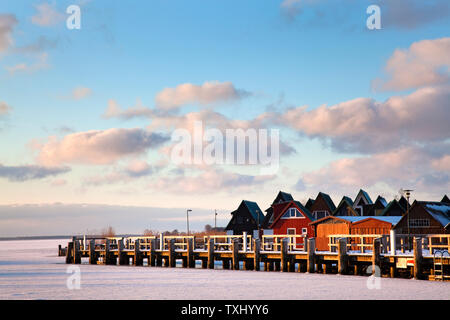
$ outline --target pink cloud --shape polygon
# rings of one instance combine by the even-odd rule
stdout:
[[[0,53],[5,51],[13,44],[12,33],[13,30],[15,26],[18,22],[15,16],[10,14],[0,14]]]
[[[35,148],[38,150],[38,162],[46,164],[76,163],[93,164],[110,164],[126,156],[142,154],[151,148],[158,147],[169,139],[162,135],[137,128],[131,129],[118,129],[115,128],[106,130],[94,130],[70,134],[60,139],[51,136],[45,144],[36,144]]]
[[[404,90],[445,83],[449,81],[450,63],[450,37],[431,40],[424,40],[414,43],[407,49],[397,49],[389,59],[385,67],[385,71],[388,76],[388,80],[376,79],[373,83],[374,89],[389,90]]]

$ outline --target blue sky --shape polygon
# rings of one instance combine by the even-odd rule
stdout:
[[[53,136],[60,141],[71,135],[95,130],[147,128],[157,119],[141,117],[129,119],[103,116],[111,99],[125,111],[139,103],[149,109],[157,108],[155,98],[165,89],[187,84],[201,86],[207,82],[231,83],[233,88],[250,93],[247,97],[217,102],[211,109],[230,120],[250,121],[267,111],[272,115],[265,128],[281,128],[281,139],[296,151],[282,155],[280,172],[263,183],[242,176],[253,175],[254,168],[241,167],[211,168],[184,168],[183,174],[176,176],[174,168],[160,152],[164,145],[98,165],[87,160],[59,159],[51,165],[70,169],[61,173],[29,178],[11,178],[11,174],[0,176],[0,205],[53,202],[177,208],[195,207],[204,210],[220,209],[224,222],[243,197],[257,202],[265,209],[280,189],[292,193],[300,201],[316,196],[320,190],[329,193],[337,203],[344,194],[354,197],[360,188],[384,195],[391,200],[400,188],[413,184],[418,197],[438,200],[448,189],[448,130],[443,129],[426,137],[412,128],[392,133],[392,140],[399,140],[398,146],[376,140],[374,135],[310,128],[305,119],[321,120],[311,111],[325,105],[330,108],[360,98],[374,99],[376,105],[360,111],[392,109],[397,105],[385,103],[392,96],[405,97],[430,87],[447,93],[448,60],[440,56],[447,48],[446,41],[430,45],[421,41],[447,39],[450,21],[446,1],[399,1],[407,10],[401,10],[387,1],[304,1],[296,0],[274,1],[74,1],[3,1],[0,5],[0,15],[8,26],[0,37],[0,101],[8,105],[8,112],[0,113],[0,164],[6,167],[5,171],[29,170],[29,166],[49,166],[39,157]],[[395,150],[404,149],[405,156],[419,153],[427,157],[432,149],[436,155],[426,160],[430,167],[417,169],[410,179],[384,179],[385,175],[405,169],[385,166],[376,160],[394,156]],[[408,73],[422,63],[431,74],[421,84],[390,83],[385,79],[401,74],[406,62],[399,63],[392,57],[399,48],[418,61],[408,68]],[[322,176],[334,168],[344,168],[343,159],[357,159],[353,165],[364,177],[367,163],[380,164],[380,176],[359,180],[336,177],[330,181]],[[207,197],[190,177],[203,173],[211,179],[228,179],[230,173],[236,174],[236,183],[220,184]],[[134,161],[139,161],[153,168],[153,173],[121,180],[122,169]],[[71,3],[81,6],[81,30],[70,30],[65,27],[66,9]],[[380,4],[382,30],[368,30],[366,8],[371,4]],[[202,106],[189,102],[180,107],[179,114],[182,118],[189,112],[197,112]],[[299,113],[300,119],[287,117],[287,110],[308,106],[309,114]],[[183,192],[171,187],[176,182],[196,185],[193,192]],[[382,79],[387,87],[379,91],[373,85],[374,79]],[[413,43],[418,43],[425,53],[416,59]],[[169,136],[171,131],[159,126],[155,133]],[[404,136],[418,143],[410,146],[401,142]],[[355,140],[358,136],[370,143],[364,148]],[[391,73],[385,71],[389,61],[396,65]],[[74,94],[77,88],[86,90],[77,99]],[[98,183],[100,177],[108,178],[110,183]],[[48,18],[44,24],[32,17]],[[425,121],[433,128],[434,117]],[[295,189],[298,181],[306,187]],[[342,146],[351,143],[352,147],[344,150]],[[442,104],[435,107],[442,111]]]

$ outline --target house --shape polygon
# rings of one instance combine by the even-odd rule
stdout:
[[[345,196],[344,196],[337,207],[332,213],[332,216],[358,216],[358,214],[353,208],[353,202],[349,197]]]
[[[273,230],[273,234],[277,235],[278,234],[305,235],[308,237],[313,237],[313,231],[310,225],[311,222],[315,220],[312,216],[310,212],[298,201],[293,200],[286,203],[282,203],[273,205],[273,220],[269,227]]]
[[[405,208],[405,212],[409,205],[408,201],[403,195],[398,201],[400,205],[404,208]]]
[[[259,230],[263,221],[265,217],[257,203],[247,200],[243,200],[239,206],[235,211],[231,212],[232,217],[225,229],[228,235],[229,234],[239,235],[246,231],[249,235],[253,235],[253,231]]]
[[[450,204],[450,200],[447,195],[444,195],[444,196],[441,201],[441,202],[445,203]]]
[[[307,208],[311,213],[311,208],[314,203],[314,200],[310,198],[309,198],[305,205],[306,210]]]
[[[373,204],[369,204],[364,206],[365,212],[365,216],[379,216],[383,211],[388,204],[384,197],[378,196],[376,200]]]
[[[365,216],[370,207],[366,206],[369,205],[373,204],[373,203],[370,197],[367,192],[361,189],[360,189],[354,201],[353,206],[353,207],[360,217],[361,216]]]
[[[332,213],[336,208],[332,200],[329,195],[322,192],[319,192],[319,193],[313,203],[309,211],[314,219],[315,220],[331,215]]]
[[[318,251],[329,251],[330,235],[353,235],[362,234],[385,235],[389,234],[391,229],[400,221],[401,217],[371,217],[349,216],[329,216],[315,221],[311,223],[316,241],[316,247]]]
[[[406,207],[404,207],[395,199],[390,202],[389,203],[378,216],[403,216],[406,212]]]
[[[450,234],[450,204],[443,202],[419,201],[414,201],[407,214],[403,215],[400,221],[394,228],[397,234],[411,235],[416,236],[420,235],[439,234]]]
[[[270,225],[269,221],[273,216],[273,205],[280,203],[285,203],[294,200],[291,194],[285,192],[279,191],[279,192],[269,208],[265,210],[266,213],[264,221],[262,223],[262,228],[266,230],[269,229],[269,225]]]

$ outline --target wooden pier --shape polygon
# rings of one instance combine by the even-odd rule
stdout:
[[[66,264],[80,264],[83,258],[87,258],[89,264],[124,265],[159,267],[177,267],[177,261],[181,261],[181,266],[185,268],[196,268],[196,262],[201,261],[201,268],[213,269],[221,265],[223,269],[292,272],[329,273],[352,275],[372,275],[380,277],[413,277],[417,279],[440,280],[450,280],[449,235],[432,235],[425,241],[421,238],[413,238],[413,247],[408,250],[401,247],[404,243],[400,241],[400,250],[397,250],[396,241],[390,241],[389,236],[357,235],[331,235],[329,251],[316,251],[315,238],[306,239],[302,236],[283,235],[269,236],[265,235],[260,239],[253,239],[250,235],[216,236],[198,238],[191,236],[165,236],[161,234],[157,237],[109,237],[103,238],[73,237],[65,250],[66,256]],[[59,248],[59,253],[65,249]],[[395,251],[389,250],[396,247]]]

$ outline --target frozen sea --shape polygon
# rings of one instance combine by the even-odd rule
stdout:
[[[56,256],[58,244],[65,246],[68,240],[43,240],[0,241],[0,299],[172,299],[216,300],[263,299],[286,299],[290,300],[307,299],[436,299],[450,299],[450,283],[401,279],[378,278],[380,286],[368,285],[369,277],[295,273],[192,269],[174,268],[90,265],[86,264],[80,265],[80,287],[67,286],[68,278],[74,275],[67,272],[71,265],[65,265],[65,258]]]

